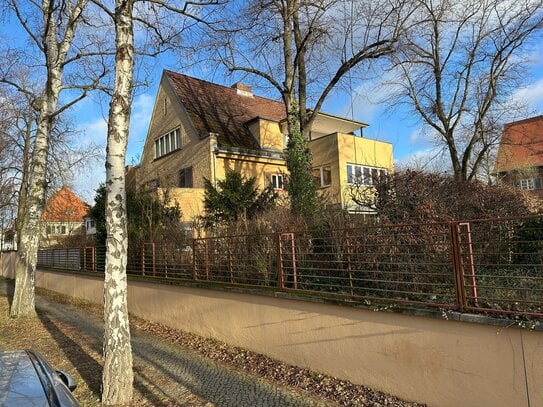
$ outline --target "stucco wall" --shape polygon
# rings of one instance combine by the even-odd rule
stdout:
[[[422,401],[437,406],[543,406],[543,333],[471,323],[451,321],[294,300],[212,290],[129,281],[129,311],[140,317],[256,351],[289,363],[309,368],[388,392],[406,399]],[[101,304],[102,282],[100,277],[74,275],[39,271],[36,285]]]
[[[252,177],[256,178],[258,188],[263,189],[269,185],[271,181],[270,175],[273,174],[287,173],[285,162],[281,160],[262,157],[255,157],[224,153],[220,153],[217,157],[216,165],[217,171],[217,179],[224,179],[227,171],[233,171],[240,172],[244,177],[248,178]]]
[[[0,265],[1,267],[0,272],[0,276],[7,278],[14,279],[15,277],[15,272],[17,257],[17,251],[7,251],[5,252],[0,252]]]

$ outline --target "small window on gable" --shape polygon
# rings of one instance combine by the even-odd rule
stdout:
[[[278,189],[282,190],[284,188],[284,184],[283,175],[281,174],[271,174],[271,183],[274,189]]]
[[[154,152],[155,156],[155,159],[159,158],[176,150],[181,147],[180,130],[181,129],[177,128],[162,136],[155,140],[155,148]]]
[[[163,102],[163,112],[165,116],[167,113],[167,102],[168,102],[166,97],[164,97]]]
[[[193,188],[193,178],[192,167],[188,167],[181,169],[179,173],[179,187],[182,188]]]

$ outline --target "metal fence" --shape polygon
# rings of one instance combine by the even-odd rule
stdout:
[[[371,225],[354,229],[326,229],[288,233],[232,236],[189,239],[177,245],[147,243],[137,248],[129,247],[128,273],[167,279],[179,279],[256,287],[271,287],[278,290],[363,301],[374,303],[383,302],[419,305],[464,311],[475,311],[543,317],[543,217],[524,217],[520,218],[475,220],[474,221],[385,226]],[[38,267],[78,270],[93,272],[104,270],[105,248],[86,247],[81,249],[50,249],[39,251]]]

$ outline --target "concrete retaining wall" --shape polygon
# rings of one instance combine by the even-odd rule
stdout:
[[[185,287],[138,281],[129,281],[129,309],[134,315],[169,326],[213,338],[267,355],[277,359],[369,386],[409,400],[415,400],[438,406],[543,406],[543,333],[513,328],[502,328],[490,325],[451,321],[333,305],[207,289]],[[100,276],[86,276],[45,271],[38,271],[36,281],[38,286],[101,304],[103,282]]]
[[[17,251],[7,251],[5,252],[0,252],[0,276],[11,279],[15,279],[15,272],[17,257]]]

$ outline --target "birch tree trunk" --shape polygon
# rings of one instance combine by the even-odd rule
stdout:
[[[32,159],[31,171],[28,177],[28,184],[24,202],[25,208],[23,217],[17,221],[22,223],[18,228],[19,233],[18,240],[18,258],[16,266],[15,289],[10,313],[11,317],[35,317],[35,272],[37,260],[37,253],[39,242],[41,216],[45,203],[47,160],[51,127],[51,113],[56,105],[59,93],[47,92],[44,96],[38,121],[38,126]]]
[[[35,273],[40,232],[41,217],[45,204],[47,166],[51,131],[54,117],[57,112],[59,96],[62,86],[62,78],[64,71],[64,64],[74,38],[77,23],[88,0],[79,0],[73,4],[69,4],[68,23],[61,39],[57,39],[59,32],[55,13],[58,5],[52,0],[43,0],[41,6],[44,31],[42,35],[41,51],[44,55],[47,74],[39,110],[36,135],[32,157],[30,172],[27,177],[27,189],[20,205],[25,205],[24,211],[17,211],[24,214],[17,229],[19,233],[18,240],[18,259],[16,267],[15,290],[10,313],[11,317],[31,317],[35,315],[35,295],[34,291]],[[17,4],[13,2],[15,9]]]
[[[127,301],[127,281],[126,272],[128,239],[127,232],[125,175],[125,159],[129,128],[133,78],[134,41],[133,32],[133,0],[116,0],[115,18],[116,42],[115,73],[114,91],[110,104],[107,145],[106,170],[106,209],[107,249],[105,269],[104,298],[104,342],[103,346],[104,362],[102,381],[102,404],[107,405],[128,405],[132,396],[133,371]]]

